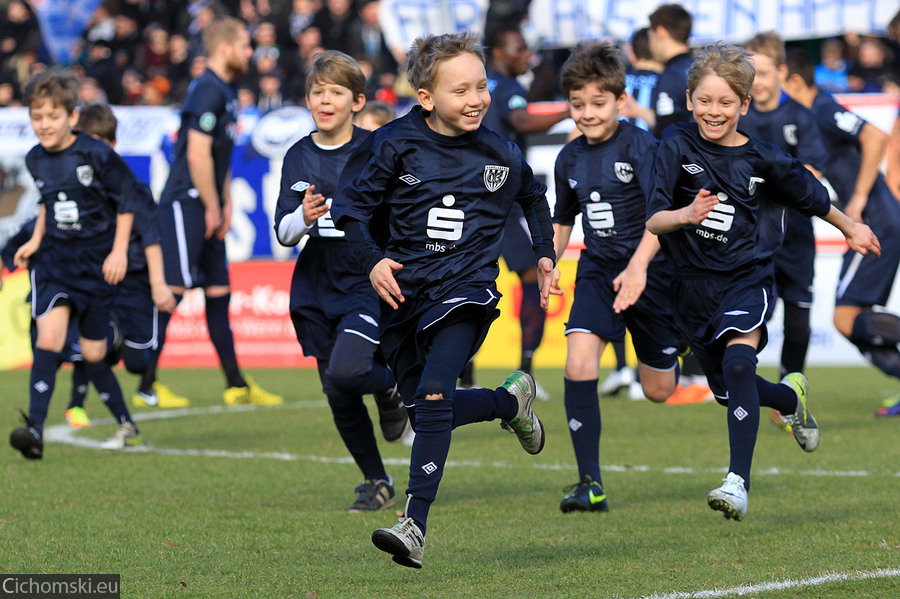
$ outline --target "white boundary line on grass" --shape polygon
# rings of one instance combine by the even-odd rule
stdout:
[[[354,464],[352,456],[338,457],[300,455],[284,452],[261,452],[249,451],[237,452],[228,450],[159,448],[146,443],[135,447],[129,447],[126,451],[130,453],[146,453],[162,455],[195,456],[236,459],[269,459],[285,461],[305,461],[334,464]],[[216,406],[163,410],[135,413],[132,418],[138,422],[214,414],[250,412],[261,409],[270,410],[327,407],[327,400],[312,400],[284,404],[280,406],[241,405],[237,406]],[[798,472],[787,469],[771,468],[757,471],[754,475],[777,475],[835,477],[900,476],[900,472],[887,473],[863,470],[853,471],[804,470]],[[44,432],[44,441],[100,450],[102,441],[80,437],[66,423],[47,427]],[[674,474],[713,473],[726,474],[728,468],[717,468],[669,467],[661,468],[644,465],[602,465],[603,470],[614,472],[630,472]],[[445,467],[510,468],[512,464],[502,461],[473,461],[449,460]],[[536,469],[557,471],[572,470],[572,464],[533,464]],[[408,459],[396,458],[383,458],[385,464],[393,466],[408,466]],[[91,421],[98,426],[110,425],[116,422],[111,418],[98,419]]]
[[[676,592],[643,596],[639,599],[713,599],[732,596],[740,596],[749,594],[803,587],[817,586],[834,582],[852,581],[882,578],[893,578],[900,577],[900,569],[882,569],[852,573],[835,573],[799,580],[790,579],[782,581],[775,581],[764,583],[743,585],[728,589],[718,589],[689,592]]]

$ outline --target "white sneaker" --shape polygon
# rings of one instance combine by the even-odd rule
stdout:
[[[140,436],[134,425],[130,422],[125,422],[119,426],[114,435],[101,443],[101,449],[122,450],[130,446],[134,446],[140,444]]]
[[[709,492],[707,499],[708,505],[714,510],[722,511],[726,519],[731,518],[739,522],[746,516],[748,509],[748,494],[744,484],[744,479],[735,473],[729,472],[720,487]]]
[[[635,378],[634,371],[629,367],[626,366],[618,370],[615,370],[609,374],[599,388],[600,395],[608,396],[618,394],[622,389],[626,389],[631,383],[635,382]]]
[[[629,400],[637,401],[646,399],[641,383],[637,381],[633,381],[628,386],[628,396]]]
[[[424,536],[419,528],[411,518],[406,517],[405,513],[392,528],[379,528],[372,533],[372,542],[378,549],[391,554],[393,561],[401,565],[417,569],[422,568],[422,563],[424,552]]]

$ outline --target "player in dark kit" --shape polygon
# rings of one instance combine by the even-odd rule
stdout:
[[[741,130],[751,137],[772,143],[799,160],[818,177],[825,166],[825,149],[814,114],[789,97],[781,88],[787,73],[784,44],[776,33],[762,33],[750,40],[744,47],[751,52],[756,73],[751,93],[753,100],[747,112],[740,120]],[[775,274],[774,294],[782,300],[784,309],[784,338],[781,355],[781,375],[803,371],[810,338],[810,313],[813,297],[813,282],[816,251],[812,220],[791,207],[787,212],[787,223],[783,246],[774,256]]]
[[[477,351],[497,313],[499,295],[495,284],[504,228],[513,203],[521,204],[532,235],[542,290],[542,307],[546,307],[553,264],[552,232],[544,185],[536,179],[517,147],[479,124],[490,103],[482,49],[473,33],[418,37],[410,50],[408,76],[420,104],[409,113],[375,131],[360,148],[343,172],[331,212],[382,300],[381,346],[395,375],[416,434],[412,448],[407,508],[395,526],[374,531],[373,543],[403,566],[421,568],[428,511],[436,496],[449,449],[453,427],[500,418],[505,429],[516,434],[523,448],[532,455],[542,451],[545,431],[532,408],[535,394],[533,377],[517,370],[498,389],[455,390],[456,381],[467,360]]]
[[[660,236],[661,245],[674,262],[673,305],[676,322],[705,370],[717,401],[726,406],[731,464],[722,486],[707,494],[710,508],[724,512],[725,517],[740,520],[747,514],[750,470],[758,431],[760,405],[778,409],[792,427],[793,434],[802,449],[811,453],[819,444],[819,430],[807,407],[807,379],[800,373],[791,373],[776,385],[756,375],[757,353],[767,342],[765,319],[772,297],[773,257],[782,244],[785,205],[791,204],[804,214],[820,216],[843,233],[852,249],[879,254],[878,241],[867,226],[852,220],[830,204],[828,192],[802,163],[768,143],[749,138],[739,131],[739,119],[748,109],[755,70],[742,48],[720,44],[707,46],[689,70],[689,106],[696,122],[673,125],[663,137],[656,159],[656,180],[648,209],[647,228]]]
[[[316,357],[319,376],[341,438],[366,479],[356,490],[359,495],[349,512],[376,511],[395,503],[393,479],[386,472],[362,396],[374,392],[379,410],[382,433],[389,442],[400,441],[410,425],[392,374],[380,358],[378,335],[379,301],[368,279],[349,250],[343,232],[336,229],[328,211],[340,173],[350,156],[369,133],[352,125],[353,116],[365,103],[365,77],[354,59],[338,51],[324,51],[316,57],[307,75],[306,101],[318,130],[294,144],[285,155],[275,218],[276,236],[281,244],[293,247],[305,236],[309,237],[298,257],[292,277],[290,295],[290,315],[305,355]]]
[[[50,70],[29,81],[24,92],[31,123],[40,143],[26,155],[26,164],[41,194],[40,210],[32,237],[14,254],[17,267],[28,268],[31,257],[39,252],[38,262],[32,269],[32,314],[38,325],[31,373],[29,411],[25,426],[12,431],[9,442],[28,459],[42,459],[43,442],[42,433],[71,319],[77,319],[85,371],[119,424],[116,434],[102,444],[105,448],[120,449],[138,442],[138,432],[124,402],[119,384],[109,365],[105,361],[110,315],[116,285],[124,277],[127,267],[127,248],[133,217],[131,202],[133,175],[124,162],[108,145],[85,134],[71,131],[78,118],[76,107],[78,83],[74,75],[64,71]]]
[[[252,50],[246,26],[235,18],[221,18],[213,22],[204,32],[204,41],[209,57],[207,70],[192,82],[182,107],[181,122],[168,179],[160,198],[159,214],[166,279],[179,303],[186,289],[202,287],[206,300],[206,318],[209,334],[226,378],[224,401],[229,405],[252,403],[266,405],[283,403],[283,398],[268,392],[242,374],[238,365],[229,318],[230,281],[224,241],[231,222],[230,166],[239,109],[235,80],[247,70]],[[161,316],[159,349],[155,354],[151,374],[162,350],[169,316],[165,314]]]
[[[685,103],[685,95],[687,72],[693,62],[687,43],[692,31],[692,18],[689,12],[678,4],[666,4],[659,7],[649,15],[650,26],[648,32],[650,50],[656,60],[664,65],[652,94],[651,105],[653,116],[644,120],[653,123],[652,132],[658,139],[669,125],[690,120],[690,112]]]
[[[878,169],[888,141],[887,134],[837,103],[830,93],[819,91],[814,80],[814,64],[803,50],[793,50],[787,55],[788,77],[785,88],[792,97],[813,111],[824,141],[827,158],[824,174],[832,185],[845,212],[855,220],[868,223],[884,245],[880,258],[855,252],[853,248],[845,253],[836,291],[834,321],[839,332],[859,349],[863,356],[885,374],[900,379],[900,317],[886,311],[874,311],[873,306],[885,306],[892,288],[900,261],[900,206]],[[900,415],[900,397],[892,405],[878,410],[876,414],[882,416]]]

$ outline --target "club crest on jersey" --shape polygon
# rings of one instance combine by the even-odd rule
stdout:
[[[755,192],[759,184],[765,183],[765,180],[763,178],[755,177],[750,177],[749,185],[748,189],[749,195],[753,195]]]
[[[786,142],[790,145],[795,146],[798,144],[797,129],[797,124],[786,124],[783,128],[783,135]]]
[[[486,165],[484,172],[484,182],[486,187],[490,192],[494,192],[504,185],[507,179],[509,171],[509,167],[494,165]]]
[[[614,166],[615,174],[620,181],[624,183],[628,183],[632,181],[634,175],[634,171],[632,165],[626,162],[615,162]]]
[[[93,181],[93,168],[89,165],[82,165],[76,167],[76,173],[77,179],[79,183],[86,187],[90,186]]]
[[[703,168],[695,164],[682,164],[682,168],[690,174],[695,175],[700,173],[704,171]]]

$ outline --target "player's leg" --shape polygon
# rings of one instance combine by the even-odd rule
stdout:
[[[627,363],[626,357],[625,340],[621,341],[612,341],[610,344],[613,349],[615,356],[616,364],[615,368],[600,385],[599,391],[600,395],[610,396],[618,394],[621,390],[626,389],[635,381],[635,373]]]

